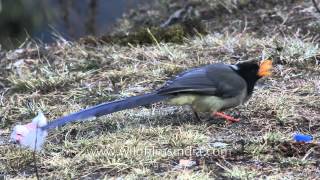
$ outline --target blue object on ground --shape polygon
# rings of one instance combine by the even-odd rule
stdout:
[[[306,142],[304,143],[312,142],[313,138],[311,135],[297,134],[294,135],[294,140],[297,142]]]

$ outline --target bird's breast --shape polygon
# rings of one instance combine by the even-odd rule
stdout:
[[[216,112],[225,109],[231,108],[239,105],[243,103],[244,103],[245,100],[247,96],[246,89],[245,89],[241,91],[241,93],[237,96],[228,98],[224,98],[216,96],[208,95],[187,94],[183,94],[177,95],[173,97],[168,100],[168,103],[174,105],[190,105],[194,108],[193,109],[199,112]]]

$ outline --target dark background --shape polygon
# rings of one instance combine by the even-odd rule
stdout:
[[[7,49],[14,48],[21,44],[28,36],[46,43],[52,42],[54,38],[53,34],[57,34],[62,36],[68,40],[73,40],[86,35],[100,35],[105,34],[116,21],[126,12],[140,5],[144,0],[0,0],[1,4],[0,15],[0,43],[3,49]]]

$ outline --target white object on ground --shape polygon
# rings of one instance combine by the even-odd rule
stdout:
[[[180,159],[179,162],[180,163],[176,165],[173,169],[177,170],[180,169],[191,168],[191,167],[196,165],[196,162],[192,160],[186,159]]]
[[[216,148],[227,148],[225,147],[229,146],[229,144],[221,142],[214,142],[209,144],[211,145],[209,146]]]
[[[14,128],[12,134],[11,132],[10,140],[23,146],[33,150],[37,150],[37,151],[41,150],[41,146],[42,146],[47,135],[47,131],[42,130],[41,127],[45,126],[47,124],[47,120],[45,116],[44,116],[42,112],[39,112],[37,116],[31,121],[33,122],[23,125],[16,125]]]

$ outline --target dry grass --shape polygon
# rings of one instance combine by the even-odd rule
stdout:
[[[249,102],[227,112],[241,118],[241,122],[227,127],[222,120],[209,118],[207,114],[201,114],[203,122],[195,122],[189,107],[172,107],[162,103],[120,112],[105,116],[93,121],[74,123],[52,131],[42,153],[37,154],[39,174],[44,178],[103,178],[118,177],[126,179],[152,178],[189,179],[233,178],[237,179],[297,177],[311,179],[319,176],[319,144],[297,144],[292,141],[292,133],[299,132],[311,134],[318,140],[320,123],[320,85],[319,50],[316,39],[312,34],[307,36],[302,33],[296,36],[279,34],[257,35],[239,28],[235,31],[228,31],[221,33],[214,31],[207,36],[190,38],[183,45],[161,43],[148,46],[143,45],[128,47],[107,44],[94,47],[73,43],[62,43],[40,51],[37,47],[30,46],[23,52],[18,51],[6,52],[6,58],[1,59],[1,66],[4,70],[0,80],[4,87],[0,91],[0,173],[12,178],[35,178],[31,151],[21,149],[7,142],[13,124],[28,122],[40,108],[50,120],[89,106],[150,91],[159,87],[171,76],[186,69],[216,62],[234,63],[240,60],[272,57],[276,62],[273,76],[260,81],[253,96]],[[182,159],[188,159],[195,163],[189,167],[181,167],[178,162]],[[273,7],[261,11],[277,11],[278,6]],[[270,25],[266,23],[261,29]],[[252,28],[254,24],[247,27]]]

